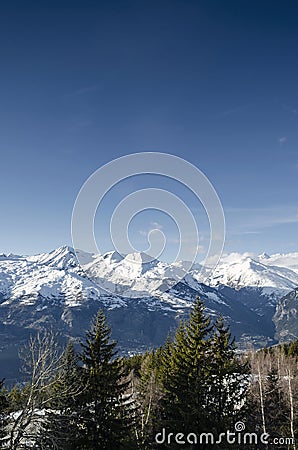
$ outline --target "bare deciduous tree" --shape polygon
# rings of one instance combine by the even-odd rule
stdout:
[[[12,450],[16,450],[22,448],[27,448],[34,444],[48,408],[50,408],[57,396],[62,397],[76,394],[77,386],[69,387],[63,392],[53,389],[54,383],[59,382],[59,377],[65,363],[63,359],[63,351],[57,341],[57,336],[51,331],[47,331],[43,333],[39,332],[35,337],[30,337],[28,344],[20,351],[20,357],[23,361],[24,365],[24,370],[27,375],[28,383],[24,391],[23,400],[21,409],[10,414],[6,431],[3,447]],[[56,448],[53,441],[53,449]]]

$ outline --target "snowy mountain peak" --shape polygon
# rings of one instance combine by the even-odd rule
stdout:
[[[0,253],[0,260],[2,259],[6,260],[10,259],[8,260],[14,260],[23,259],[23,257],[22,256],[11,253],[6,254],[4,253]]]
[[[103,259],[107,262],[110,262],[117,263],[123,260],[124,257],[119,253],[116,251],[110,251],[112,252],[108,252],[103,255]]]
[[[78,262],[76,254],[73,248],[69,246],[62,246],[48,253],[43,253],[32,256],[27,257],[26,259],[31,262],[35,262],[39,264],[43,264],[61,269],[78,266]]]
[[[270,259],[270,257],[267,253],[263,252],[264,253],[260,254],[258,258],[261,259],[266,260]]]
[[[125,255],[124,260],[133,264],[150,264],[154,265],[158,263],[158,260],[157,260],[153,257],[143,252],[134,252],[136,253],[132,253]]]

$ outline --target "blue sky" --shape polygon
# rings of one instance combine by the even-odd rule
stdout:
[[[0,115],[1,195],[0,252],[35,253],[71,243],[70,225],[72,208],[81,185],[98,168],[112,159],[134,152],[168,152],[186,159],[201,169],[214,185],[225,209],[227,225],[226,251],[273,252],[298,251],[297,235],[298,219],[297,187],[298,165],[298,38],[297,19],[298,7],[293,1],[175,1],[28,1],[24,2],[0,2]],[[174,235],[174,227],[161,215],[149,212],[138,218],[131,231],[141,249],[146,243],[144,233],[155,221]],[[194,209],[198,207],[187,194],[185,200]],[[203,244],[208,235],[202,218]],[[116,205],[118,193],[110,197]],[[109,212],[108,207],[101,212],[105,218]],[[143,181],[134,183],[137,187],[147,183]],[[102,246],[109,247],[108,240]]]

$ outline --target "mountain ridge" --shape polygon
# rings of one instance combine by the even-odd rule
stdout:
[[[196,262],[188,272],[189,262],[178,262],[167,264],[143,254],[120,255],[116,252],[108,252],[103,255],[95,255],[67,246],[63,246],[50,252],[27,256],[1,254],[0,259],[0,360],[12,347],[16,349],[28,334],[49,327],[56,329],[65,338],[79,339],[88,327],[92,317],[100,307],[104,310],[112,326],[114,336],[123,352],[133,352],[160,345],[169,333],[175,329],[180,319],[188,316],[195,298],[199,295],[205,303],[206,311],[214,319],[222,315],[236,337],[239,346],[244,347],[251,344],[259,346],[277,342],[280,335],[277,319],[279,300],[298,286],[298,274],[291,267],[296,265],[295,254],[274,257],[261,255],[253,258],[251,254],[224,256],[212,274],[209,269]],[[285,266],[285,262],[290,261],[290,269]],[[283,266],[275,265],[278,259]]]

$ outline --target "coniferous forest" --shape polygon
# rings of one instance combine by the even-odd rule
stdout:
[[[71,342],[62,350],[54,333],[46,332],[31,338],[21,352],[27,381],[8,388],[2,379],[0,389],[0,440],[2,449],[43,449],[72,450],[181,448],[186,449],[270,449],[296,449],[298,396],[298,341],[256,351],[238,352],[234,341],[222,317],[213,323],[205,312],[203,303],[197,298],[189,320],[180,324],[173,338],[169,337],[162,347],[129,357],[120,357],[103,313],[100,309],[79,347]]]

